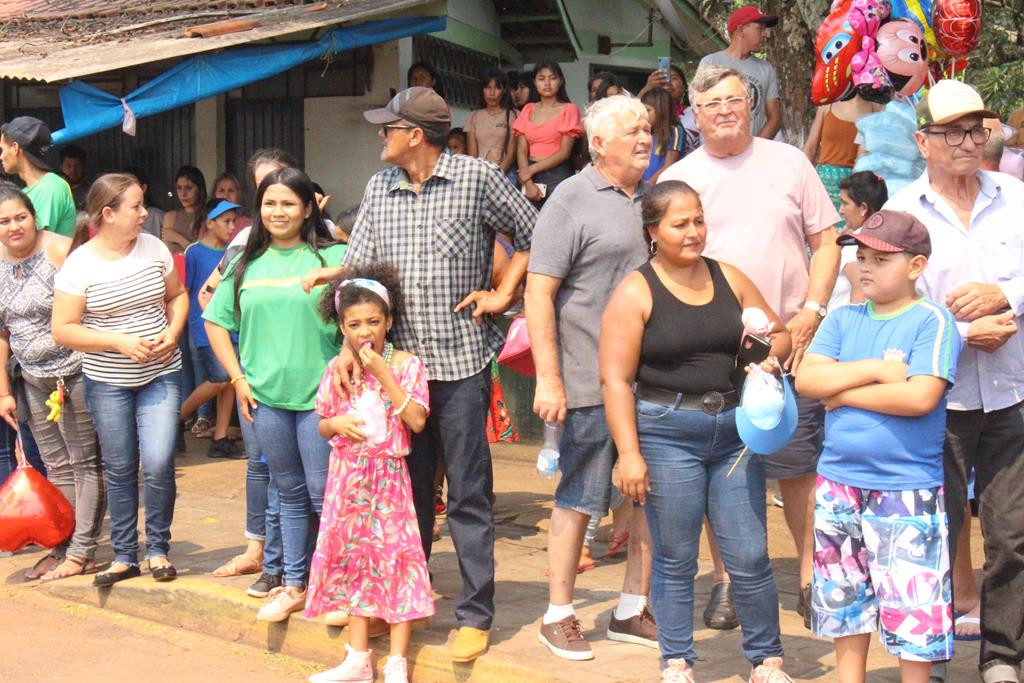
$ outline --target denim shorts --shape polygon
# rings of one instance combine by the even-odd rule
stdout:
[[[816,399],[805,398],[797,395],[798,419],[795,433],[789,444],[776,453],[762,457],[765,476],[770,479],[789,479],[816,472],[818,460],[823,448],[825,411],[822,403]]]
[[[833,638],[869,633],[880,627],[882,644],[890,654],[909,661],[944,661],[953,656],[953,618],[947,519],[943,487],[891,491],[862,489],[838,483],[818,475],[815,498],[812,606],[812,631],[820,637]]]
[[[228,374],[216,356],[211,346],[205,346],[201,347],[196,347],[197,357],[193,358],[193,364],[201,363],[206,371],[207,380],[213,383],[221,383],[230,381]]]
[[[612,470],[617,458],[617,453],[606,422],[604,405],[569,409],[566,419],[564,430],[560,445],[559,468],[562,474],[555,493],[555,507],[572,510],[594,517],[603,518],[608,511]]]

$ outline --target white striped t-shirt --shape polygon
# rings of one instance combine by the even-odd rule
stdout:
[[[100,331],[135,335],[144,339],[153,339],[167,327],[164,277],[174,269],[172,257],[166,246],[156,237],[143,233],[138,236],[134,249],[127,256],[114,260],[107,260],[97,255],[88,242],[70,254],[55,278],[55,289],[85,299],[85,311],[81,322],[84,327]],[[91,380],[124,387],[139,387],[158,377],[181,368],[180,352],[176,351],[170,362],[139,364],[116,351],[85,352],[82,371]]]

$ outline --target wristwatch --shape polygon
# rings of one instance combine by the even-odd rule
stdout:
[[[826,307],[812,301],[808,301],[804,303],[803,308],[812,311],[818,315],[819,319],[823,319],[826,315],[827,311]]]

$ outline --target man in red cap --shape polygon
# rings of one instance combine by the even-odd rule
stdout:
[[[748,5],[735,10],[728,19],[727,26],[731,44],[724,50],[707,55],[702,59],[698,68],[710,65],[729,67],[744,75],[750,84],[751,108],[751,134],[772,140],[780,130],[782,122],[778,75],[773,64],[752,55],[763,48],[765,30],[778,24],[778,17],[764,15],[756,6]]]

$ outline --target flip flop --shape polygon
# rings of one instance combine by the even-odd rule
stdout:
[[[610,537],[606,552],[606,557],[613,557],[621,553],[628,546],[629,533],[627,530],[622,532],[613,532]]]
[[[24,577],[27,580],[36,580],[54,569],[61,564],[63,558],[56,556],[52,554],[48,554],[35,563],[33,567],[25,572]]]
[[[980,619],[976,617],[971,617],[967,616],[967,612],[955,612],[954,631],[954,637],[955,641],[968,642],[978,641],[982,639],[980,633],[976,634],[967,634],[965,635],[957,634],[956,627],[960,625],[976,625],[980,628]]]
[[[97,566],[94,561],[84,558],[67,555],[63,561],[51,570],[40,576],[40,582],[44,583],[70,577],[95,573],[97,570]],[[65,564],[78,569],[70,573],[58,573]]]
[[[223,565],[219,567],[212,572],[212,576],[217,577],[228,577],[245,575],[259,573],[262,569],[262,563],[251,558],[243,554],[233,558]]]

